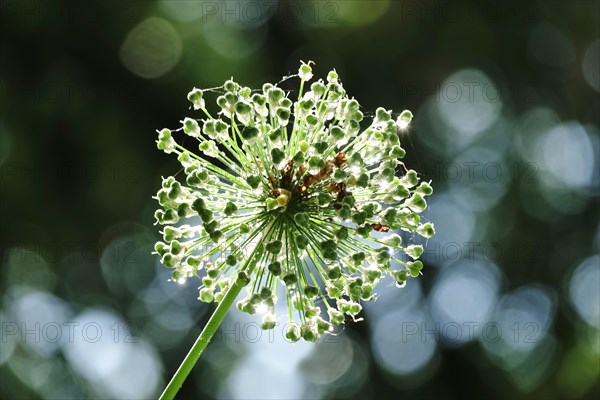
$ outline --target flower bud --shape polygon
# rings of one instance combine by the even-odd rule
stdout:
[[[400,129],[405,129],[409,124],[412,121],[413,115],[409,110],[404,110],[400,115],[397,120],[396,123]]]
[[[205,103],[203,97],[203,91],[197,88],[194,88],[193,90],[189,92],[187,97],[189,101],[193,104],[193,108],[196,110],[205,108]]]
[[[302,63],[299,69],[298,74],[301,80],[304,81],[308,81],[313,77],[312,70],[310,63]]]

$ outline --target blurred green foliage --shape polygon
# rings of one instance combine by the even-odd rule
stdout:
[[[599,180],[600,3],[596,1],[474,2],[365,0],[313,1],[284,0],[172,1],[0,1],[0,57],[1,303],[0,398],[155,398],[207,320],[209,308],[197,301],[196,287],[168,282],[168,273],[149,252],[158,234],[153,224],[154,199],[161,177],[177,173],[177,162],[155,149],[156,128],[176,128],[184,117],[194,115],[185,96],[192,87],[215,87],[231,76],[252,87],[296,71],[299,60],[314,60],[317,77],[335,67],[349,92],[369,111],[381,106],[396,110],[411,109],[416,118],[401,138],[409,164],[433,181],[435,191],[428,212],[439,233],[428,243],[423,281],[399,290],[390,282],[375,303],[365,308],[365,321],[350,324],[343,333],[317,345],[290,344],[255,330],[259,322],[233,312],[182,390],[182,398],[597,398],[600,393],[600,243]]]

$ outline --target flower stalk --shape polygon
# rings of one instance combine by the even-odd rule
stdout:
[[[187,377],[197,362],[225,317],[230,308],[244,286],[236,283],[229,288],[223,299],[219,304],[183,361],[160,397],[161,400],[173,400]]]

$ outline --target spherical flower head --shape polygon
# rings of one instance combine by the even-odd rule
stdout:
[[[405,231],[409,241],[419,236],[428,239],[434,235],[434,223],[423,221],[420,215],[427,207],[426,197],[434,193],[430,183],[420,181],[419,175],[401,161],[405,154],[400,142],[399,130],[406,129],[413,116],[408,110],[396,115],[392,110],[377,108],[370,123],[366,123],[358,101],[348,96],[336,71],[331,71],[325,80],[320,79],[308,85],[313,76],[311,62],[301,64],[298,74],[284,79],[300,78],[299,96],[295,99],[275,84],[265,84],[258,92],[230,80],[218,88],[202,90],[195,88],[187,95],[194,109],[204,113],[200,119],[184,118],[180,130],[198,142],[195,152],[176,142],[170,129],[159,130],[157,147],[167,153],[176,153],[186,179],[165,178],[156,196],[160,207],[155,214],[157,224],[163,225],[162,240],[156,243],[155,250],[164,265],[172,270],[172,280],[181,283],[193,278],[201,282],[198,300],[219,303],[232,284],[246,286],[248,295],[236,305],[243,312],[262,314],[262,329],[272,329],[283,321],[288,339],[314,341],[345,322],[346,316],[356,319],[362,310],[361,302],[375,299],[377,284],[388,274],[400,287],[422,274],[423,264],[418,260],[424,250],[422,245],[412,242],[405,243],[398,233]],[[280,320],[274,311],[278,293],[287,301],[287,321]],[[214,94],[218,111],[215,117],[207,109],[204,98]]]

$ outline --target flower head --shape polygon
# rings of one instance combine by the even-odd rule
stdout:
[[[205,113],[202,119],[184,118],[180,130],[197,141],[198,152],[188,150],[174,139],[172,130],[164,129],[158,132],[157,147],[167,153],[175,153],[184,169],[185,181],[181,182],[172,176],[165,178],[156,197],[161,207],[155,214],[157,223],[163,225],[163,240],[156,243],[155,249],[164,265],[172,269],[172,280],[182,283],[193,277],[201,280],[199,299],[206,302],[219,302],[233,282],[247,286],[247,296],[236,305],[244,312],[263,314],[262,328],[269,329],[276,325],[275,305],[278,293],[284,293],[288,308],[288,318],[300,323],[287,325],[286,337],[294,342],[302,338],[312,342],[344,321],[346,315],[355,318],[361,311],[361,302],[373,299],[376,286],[384,275],[391,275],[399,286],[420,275],[423,265],[418,259],[424,247],[413,243],[404,244],[398,229],[428,238],[434,234],[433,223],[422,222],[419,214],[428,207],[425,198],[433,192],[430,184],[419,180],[418,174],[400,161],[405,155],[397,133],[411,122],[412,114],[405,110],[394,120],[392,111],[379,107],[367,127],[359,103],[347,95],[335,71],[307,86],[313,76],[311,62],[301,64],[298,74],[284,79],[301,78],[297,100],[276,84],[265,84],[261,90],[253,90],[230,80],[220,87],[202,91],[196,87],[187,95],[194,109]],[[214,118],[206,108],[205,95],[215,95],[219,111]]]

